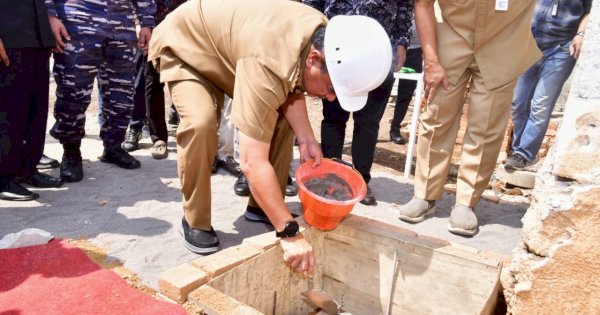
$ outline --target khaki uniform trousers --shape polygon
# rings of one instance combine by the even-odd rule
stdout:
[[[440,85],[433,100],[427,106],[421,118],[417,148],[417,158],[415,178],[415,196],[427,200],[437,200],[441,198],[458,132],[468,82],[471,78],[470,91],[470,102],[468,110],[468,122],[463,142],[457,181],[456,203],[464,205],[472,208],[476,206],[492,175],[501,146],[510,114],[511,104],[516,79],[500,87],[490,90],[486,86],[474,59],[451,90],[446,92]]]
[[[197,80],[187,80],[167,82],[170,94],[180,116],[180,123],[177,130],[178,173],[181,184],[181,190],[183,194],[183,204],[185,219],[191,227],[203,230],[211,230],[211,167],[216,154],[218,142],[218,130],[221,108],[223,104],[224,94],[211,83],[202,77]],[[272,140],[269,159],[275,170],[283,196],[289,172],[293,146],[293,132],[288,122],[282,114],[280,114]],[[249,205],[257,207],[258,203],[250,196]]]

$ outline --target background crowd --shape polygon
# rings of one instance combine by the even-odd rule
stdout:
[[[381,120],[394,83],[392,74],[404,66],[424,73],[426,104],[420,120],[414,198],[400,208],[399,219],[416,224],[434,212],[436,200],[441,199],[467,89],[471,98],[468,122],[458,173],[456,203],[452,210],[448,230],[468,237],[478,233],[478,223],[475,208],[492,174],[509,117],[514,125],[511,152],[505,164],[506,169],[519,170],[535,162],[553,110],[561,89],[574,67],[583,43],[592,0],[561,1],[511,2],[505,8],[495,0],[477,0],[460,5],[439,3],[444,23],[435,22],[434,0],[399,1],[303,0],[302,3],[320,11],[329,19],[339,15],[363,15],[376,19],[387,32],[395,59],[384,80],[369,93],[364,108],[348,112],[338,98],[324,96],[320,144],[323,157],[341,158],[347,124],[351,114],[354,122],[351,153],[353,164],[368,185]],[[160,69],[147,57],[154,30],[186,0],[126,0],[104,1],[76,0],[4,0],[0,12],[0,199],[19,201],[36,199],[40,196],[26,187],[59,187],[66,182],[79,182],[85,178],[81,154],[81,141],[85,134],[85,113],[90,103],[94,81],[98,82],[100,135],[104,148],[100,161],[125,169],[138,169],[141,163],[128,153],[137,149],[145,125],[152,141],[151,156],[156,159],[166,159],[168,135],[165,109],[169,110],[168,122],[173,125],[181,123],[177,108],[186,108],[175,101],[168,109]],[[210,157],[213,174],[219,166],[238,178],[233,188],[237,195],[246,196],[253,194],[250,182],[240,166],[239,143],[232,99],[220,99],[217,153]],[[416,83],[401,80],[398,85],[398,96],[389,133],[390,141],[400,145],[404,144],[399,128],[409,106]],[[63,145],[63,158],[58,162],[43,155],[49,108],[48,99],[50,74],[56,83],[56,101],[53,112],[54,122],[48,133]],[[248,220],[270,223],[271,219],[252,197],[245,216]],[[292,196],[298,192],[288,171],[282,190],[285,195]],[[367,196],[361,202],[366,205],[377,205],[376,193],[368,186]],[[39,169],[60,167],[60,177],[52,177]],[[288,167],[293,148],[284,146],[281,153]],[[504,58],[507,50],[520,58]],[[482,32],[491,36],[484,38],[474,35]],[[55,62],[51,74],[49,58]],[[358,70],[356,76],[366,75]]]

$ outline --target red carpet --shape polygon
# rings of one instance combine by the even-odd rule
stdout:
[[[85,253],[65,240],[54,240],[45,245],[0,250],[0,315],[33,314],[140,314],[186,314],[183,306],[157,300],[131,287],[113,271],[103,269],[89,259]]]

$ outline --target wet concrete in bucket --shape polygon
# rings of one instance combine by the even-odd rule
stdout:
[[[332,173],[330,173],[325,175],[325,177],[315,177],[309,178],[303,181],[304,186],[310,191],[315,194],[324,198],[339,201],[345,201],[349,200],[353,198],[353,192],[351,187],[345,180],[338,176]]]

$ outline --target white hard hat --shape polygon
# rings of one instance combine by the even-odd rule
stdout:
[[[330,78],[338,100],[343,109],[350,112],[360,110],[365,106],[369,92],[381,85],[391,70],[392,54],[392,47],[387,33],[377,21],[369,17],[356,15],[352,16],[339,15],[332,18],[326,28],[324,40],[324,51],[326,63]]]

